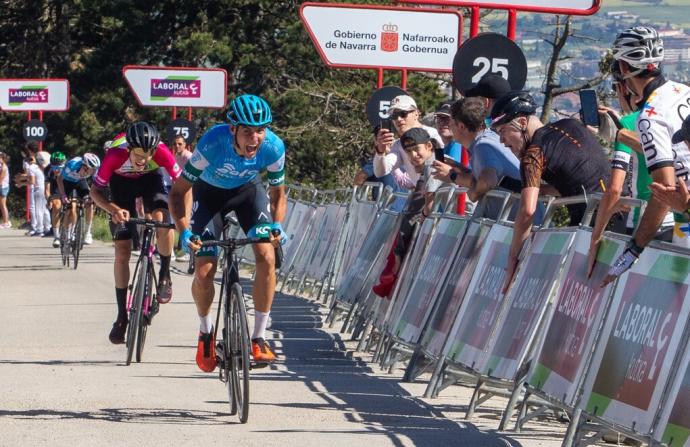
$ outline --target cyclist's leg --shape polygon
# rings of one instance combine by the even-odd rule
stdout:
[[[202,371],[210,372],[216,368],[216,360],[214,351],[215,341],[213,337],[213,318],[211,312],[215,291],[213,280],[217,269],[217,257],[218,249],[214,247],[207,247],[198,251],[195,256],[195,270],[192,285],[192,292],[200,322],[200,327],[196,360],[197,364]],[[192,232],[206,240],[219,238],[222,230],[222,220],[220,211],[226,199],[227,190],[213,187],[202,181],[196,181],[193,187],[193,199]]]
[[[151,213],[153,219],[167,222],[168,206],[166,190],[163,177],[159,170],[146,174],[140,178],[141,186],[141,192],[145,213]],[[158,298],[159,302],[164,303],[168,302],[172,296],[172,285],[170,271],[170,264],[174,235],[171,229],[158,228],[156,231],[157,235],[157,247],[160,258],[160,266],[158,282]]]
[[[127,324],[127,311],[126,307],[127,291],[130,273],[129,264],[131,253],[132,235],[137,232],[134,224],[116,225],[110,220],[110,230],[113,237],[115,249],[114,273],[117,308],[117,317],[109,336],[111,343],[124,343],[124,337]],[[131,212],[135,212],[134,195],[138,189],[136,179],[130,179],[114,174],[110,181],[110,200],[118,206]]]
[[[70,204],[62,224],[65,229],[67,229],[70,235],[73,230],[76,219],[76,205]],[[65,194],[68,198],[72,197],[73,192],[78,184],[65,180],[63,182],[64,186]]]
[[[276,287],[275,254],[273,246],[269,244],[254,244],[252,247],[254,252],[256,271],[252,294],[255,310],[255,319],[254,330],[252,334],[252,351],[255,361],[273,361],[276,357],[265,341],[265,333],[268,323]],[[246,234],[257,225],[272,223],[269,198],[259,178],[245,185],[243,192],[243,204],[235,209],[239,222]]]
[[[60,215],[62,204],[59,195],[52,195],[50,198],[51,220],[53,231],[54,238],[53,243],[53,247],[59,247],[60,236],[61,226]]]
[[[84,243],[88,245],[92,243],[92,224],[94,212],[94,205],[90,197],[90,189],[88,184],[86,180],[82,180],[82,181],[78,183],[77,189],[79,197],[83,200],[84,205],[85,227]]]

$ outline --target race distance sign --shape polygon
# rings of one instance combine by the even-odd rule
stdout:
[[[2,79],[0,82],[0,108],[4,111],[66,111],[69,107],[69,82],[65,79]]]
[[[461,33],[461,17],[458,11],[411,8],[396,8],[366,5],[354,5],[327,3],[304,3],[300,9],[300,16],[324,63],[330,67],[404,69],[426,71],[451,72],[453,57],[459,45]]]
[[[141,106],[169,107],[224,108],[227,100],[227,73],[224,69],[182,68],[174,68],[151,66],[125,66],[122,73]]]

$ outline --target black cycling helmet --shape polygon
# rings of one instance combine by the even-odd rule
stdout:
[[[160,135],[155,126],[147,122],[139,121],[129,125],[126,131],[126,140],[129,148],[141,148],[146,151],[150,151],[156,148],[160,141]]]
[[[537,106],[533,98],[529,92],[525,91],[513,91],[497,99],[493,105],[490,116],[492,127],[510,122],[516,117],[532,115],[536,113]]]

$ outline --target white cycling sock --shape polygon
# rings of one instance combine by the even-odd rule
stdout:
[[[261,312],[255,310],[255,323],[253,333],[251,338],[254,339],[261,338],[265,339],[265,333],[266,329],[269,319],[270,312]]]
[[[210,312],[208,315],[204,316],[199,316],[200,322],[200,330],[201,332],[206,334],[211,333],[213,328],[213,324],[211,314]]]
[[[89,222],[86,227],[86,233],[89,234],[91,233],[92,227],[92,222]]]

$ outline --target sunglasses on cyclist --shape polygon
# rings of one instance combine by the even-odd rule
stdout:
[[[407,117],[412,111],[395,111],[390,114],[391,119],[393,119],[394,120],[399,118],[406,119]]]
[[[129,151],[132,153],[136,156],[141,157],[152,157],[154,150],[146,151],[142,148],[133,148]]]

